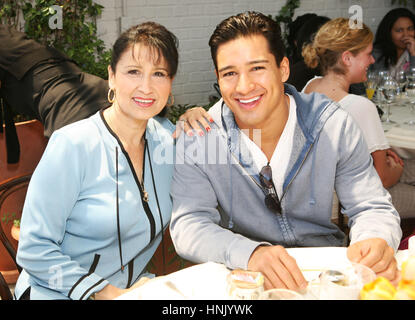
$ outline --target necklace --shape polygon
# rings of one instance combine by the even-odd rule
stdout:
[[[142,192],[142,200],[146,202],[148,202],[148,193],[145,189],[144,183],[145,171],[145,163],[147,147],[147,139],[144,139],[144,144],[143,159],[143,163],[142,178],[140,184]]]

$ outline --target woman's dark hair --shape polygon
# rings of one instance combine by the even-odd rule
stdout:
[[[302,50],[303,46],[308,44],[312,42],[315,35],[318,31],[320,27],[330,20],[330,18],[323,16],[318,16],[316,15],[304,23],[302,27],[298,30],[296,38],[297,46],[297,56],[303,59],[302,54]]]
[[[313,13],[307,13],[297,17],[296,19],[288,24],[287,46],[286,50],[291,59],[290,58],[290,63],[294,64],[295,63],[302,59],[301,54],[301,48],[302,47],[298,48],[298,37],[300,30],[305,23],[313,18],[317,17],[317,14]]]
[[[178,41],[175,35],[168,30],[163,26],[154,22],[144,22],[144,23],[134,26],[123,32],[113,45],[111,65],[112,72],[115,72],[117,64],[122,54],[129,48],[135,44],[139,43],[148,47],[153,50],[157,61],[162,57],[164,58],[168,66],[169,75],[171,78],[175,76],[178,66]]]
[[[386,68],[397,63],[397,53],[396,48],[392,41],[391,32],[393,26],[398,19],[402,17],[406,17],[410,19],[415,25],[415,15],[409,10],[405,8],[397,8],[388,12],[381,21],[377,29],[375,37],[374,45],[376,49],[380,49],[381,53],[381,57],[385,57],[384,58]]]
[[[217,51],[220,45],[241,37],[246,37],[254,35],[263,35],[267,40],[270,52],[274,55],[278,67],[285,55],[285,48],[281,36],[281,32],[279,24],[270,18],[258,12],[245,12],[228,18],[221,22],[216,28],[209,41],[209,45],[211,50],[211,55],[216,69],[217,71]]]

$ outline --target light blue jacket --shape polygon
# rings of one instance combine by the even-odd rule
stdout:
[[[170,185],[173,169],[174,150],[171,134],[174,127],[168,120],[161,118],[149,119],[145,136],[147,140],[152,166],[146,152],[144,177],[145,189],[149,195],[149,210],[145,210],[135,174],[132,169],[132,164],[117,137],[104,122],[100,112],[89,118],[66,126],[54,132],[40,161],[31,179],[27,194],[22,216],[20,238],[17,257],[17,262],[24,269],[17,282],[15,292],[17,299],[30,285],[32,299],[86,299],[109,283],[120,288],[127,288],[143,275],[146,266],[161,240],[161,220],[166,229],[171,215]],[[157,204],[156,191],[161,211],[160,216]],[[119,217],[117,220],[117,206],[119,206]],[[153,186],[151,170],[154,176]],[[125,270],[121,272],[121,263]]]
[[[344,233],[331,220],[334,189],[342,204],[342,212],[349,217],[351,242],[376,237],[384,238],[396,251],[402,234],[399,217],[391,202],[390,195],[383,187],[374,167],[361,131],[350,115],[337,104],[323,95],[298,93],[293,86],[285,85],[285,91],[294,97],[297,107],[297,117],[292,152],[283,185],[282,206],[282,215],[271,212],[264,204],[264,192],[260,187],[258,175],[261,168],[255,168],[241,139],[232,113],[222,100],[212,107],[209,111],[218,126],[203,137],[189,137],[182,134],[176,145],[176,163],[171,192],[173,199],[173,210],[170,228],[173,241],[179,255],[196,262],[213,261],[223,263],[230,268],[246,268],[251,254],[260,243],[279,244],[285,247],[346,246]]]

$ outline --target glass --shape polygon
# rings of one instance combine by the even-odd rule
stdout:
[[[259,272],[250,271],[238,269],[234,269],[227,277],[227,291],[229,298],[237,300],[255,300],[259,299],[261,295],[264,291],[264,279],[263,275]]]
[[[408,81],[406,89],[406,94],[409,99],[410,103],[411,112],[412,118],[407,121],[403,123],[412,126],[414,126],[415,124],[415,71],[414,73],[414,77],[411,77],[411,80]]]
[[[286,289],[271,289],[266,291],[265,291],[260,295],[259,300],[304,300],[304,298],[298,293],[294,291]]]
[[[364,285],[373,281],[376,279],[376,275],[374,271],[364,265],[356,263],[353,263],[349,266],[340,270],[324,270],[320,276],[319,295],[319,300],[358,300],[360,296],[360,292]]]
[[[398,87],[398,96],[403,97],[405,94],[405,85],[406,85],[408,81],[405,71],[401,70],[396,75],[395,79],[397,83]]]
[[[389,77],[389,72],[385,70],[379,70],[377,74],[377,78],[376,83],[377,81],[376,99],[377,103],[382,110],[383,112],[384,110],[383,105],[385,102],[385,98],[383,94],[383,85],[385,78]],[[383,118],[382,121],[384,121]]]
[[[390,76],[385,76],[383,79],[381,86],[382,88],[382,93],[387,105],[387,109],[385,123],[392,124],[397,123],[390,119],[390,109],[391,105],[396,99],[398,91],[398,85],[396,81]]]
[[[370,71],[367,74],[367,79],[365,83],[366,93],[368,99],[372,100],[377,87],[377,76],[376,72]]]

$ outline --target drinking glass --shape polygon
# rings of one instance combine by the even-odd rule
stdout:
[[[353,263],[349,266],[338,270],[326,270],[320,275],[319,298],[321,300],[358,300],[360,296],[360,292],[364,285],[375,280],[376,276],[375,272],[366,266],[358,263]]]
[[[373,97],[377,87],[377,75],[375,72],[371,71],[370,70],[367,74],[367,79],[365,83],[366,93],[368,99],[372,100]]]
[[[382,93],[386,101],[387,105],[387,109],[386,118],[384,122],[390,124],[394,124],[395,122],[390,119],[390,107],[391,105],[395,100],[397,96],[398,89],[398,85],[396,81],[390,76],[385,76],[382,83]]]
[[[397,72],[395,79],[397,83],[398,87],[398,96],[403,97],[404,95],[404,90],[408,80],[406,75],[405,71],[401,70],[402,71]]]
[[[407,83],[406,93],[410,101],[411,115],[413,116],[408,121],[404,122],[404,123],[408,125],[413,126],[415,125],[415,78],[413,78]]]

